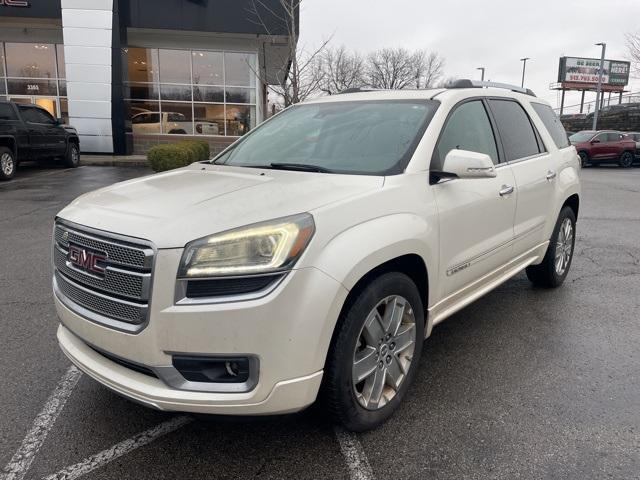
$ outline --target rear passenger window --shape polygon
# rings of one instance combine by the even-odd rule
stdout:
[[[623,136],[617,133],[608,133],[607,135],[609,143],[610,142],[617,142],[621,140]]]
[[[432,170],[441,170],[446,156],[452,149],[459,149],[482,153],[489,155],[495,164],[499,163],[495,137],[488,115],[482,102],[478,100],[464,103],[455,109],[449,118],[441,134],[432,164]]]
[[[559,118],[550,106],[543,104],[535,103],[531,103],[532,107],[538,115],[551,136],[555,144],[559,149],[567,147],[570,145],[566,132]]]
[[[504,148],[507,162],[539,154],[545,150],[540,148],[536,137],[536,133],[527,114],[521,105],[515,101],[507,100],[490,100],[491,108],[493,112]]]

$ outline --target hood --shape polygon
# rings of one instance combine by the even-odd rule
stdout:
[[[384,177],[352,175],[342,175],[236,167],[195,163],[189,167],[123,182],[82,195],[60,212],[59,217],[86,226],[152,241],[159,248],[178,248],[195,239],[245,225],[304,212],[382,187]]]

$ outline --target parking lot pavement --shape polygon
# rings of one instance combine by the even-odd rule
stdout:
[[[583,170],[583,199],[580,208],[576,254],[567,282],[558,290],[534,289],[521,274],[435,328],[423,351],[420,372],[409,396],[394,417],[379,430],[356,436],[338,434],[314,408],[296,415],[261,419],[195,418],[152,411],[118,397],[84,376],[65,385],[68,400],[64,406],[56,386],[70,367],[54,341],[57,322],[51,297],[50,238],[54,214],[77,195],[104,185],[149,173],[145,168],[82,167],[75,170],[32,168],[20,169],[14,181],[0,184],[0,363],[4,372],[0,376],[0,466],[31,465],[15,474],[0,474],[0,479],[55,478],[130,479],[153,478],[388,478],[613,478],[640,478],[640,227],[640,169],[595,168]]]

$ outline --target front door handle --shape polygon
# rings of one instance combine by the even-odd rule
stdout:
[[[499,191],[499,195],[502,196],[506,196],[512,194],[514,191],[514,187],[512,186],[507,185],[503,185],[501,190]]]
[[[547,173],[546,178],[549,182],[550,181],[556,178],[556,174],[557,175],[555,171],[549,170]]]

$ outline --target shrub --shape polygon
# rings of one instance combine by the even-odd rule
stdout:
[[[206,141],[198,140],[188,140],[176,143],[158,145],[153,147],[148,151],[147,156],[148,163],[154,171],[159,172],[165,171],[186,166],[192,163],[210,159],[209,146]]]

